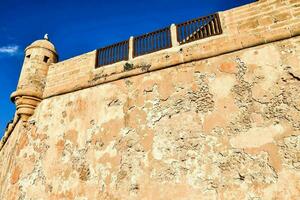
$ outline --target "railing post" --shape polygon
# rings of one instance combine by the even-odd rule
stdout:
[[[134,43],[133,45],[134,41],[134,37],[132,35],[129,39],[129,49],[128,54],[129,52],[128,59],[131,60],[132,60],[134,56],[134,45],[133,47]]]
[[[172,47],[179,46],[179,44],[177,40],[177,28],[175,24],[171,24],[170,28],[171,36]]]

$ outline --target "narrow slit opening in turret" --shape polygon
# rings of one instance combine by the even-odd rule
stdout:
[[[25,58],[30,58],[31,55],[29,54],[25,56],[27,57]]]
[[[44,56],[44,60],[43,60],[46,64],[48,62],[49,58],[50,57]]]

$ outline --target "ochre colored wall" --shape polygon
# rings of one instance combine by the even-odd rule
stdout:
[[[19,122],[0,153],[0,199],[56,199],[155,200],[242,199],[298,199],[300,194],[300,36],[289,39],[242,50],[202,60],[189,62],[168,68],[122,79],[77,91],[44,99],[38,107],[26,126]]]
[[[60,199],[143,200],[254,199],[299,199],[300,191],[300,21],[300,0],[261,0],[254,3],[219,13],[222,24],[223,34],[145,55],[96,69],[96,50],[49,66],[44,84],[42,101],[27,122],[23,120],[16,114],[0,143],[0,200],[31,199]],[[124,66],[127,62],[132,66],[132,70],[125,70]]]

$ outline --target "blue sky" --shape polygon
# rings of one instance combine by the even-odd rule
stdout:
[[[12,119],[16,107],[10,102],[9,97],[16,87],[23,60],[23,51],[25,47],[35,40],[42,38],[45,33],[49,34],[50,39],[55,45],[61,60],[65,59],[120,41],[127,39],[131,36],[139,35],[145,33],[168,26],[173,23],[179,23],[190,19],[228,9],[252,2],[255,0],[212,0],[208,1],[198,0],[190,0],[186,1],[178,0],[92,0],[85,1],[73,0],[46,1],[48,0],[28,0],[24,1],[16,0],[0,0],[0,64],[1,68],[0,79],[0,137],[2,137],[7,122]]]

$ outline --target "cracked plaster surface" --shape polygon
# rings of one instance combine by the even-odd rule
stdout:
[[[25,126],[19,124],[5,147],[0,154],[7,159],[0,162],[0,199],[101,199],[110,200],[159,199],[295,199],[300,196],[300,84],[299,78],[300,60],[299,37],[283,41],[269,44],[200,61],[195,61],[166,69],[128,78],[44,100],[38,107],[35,114]]]

